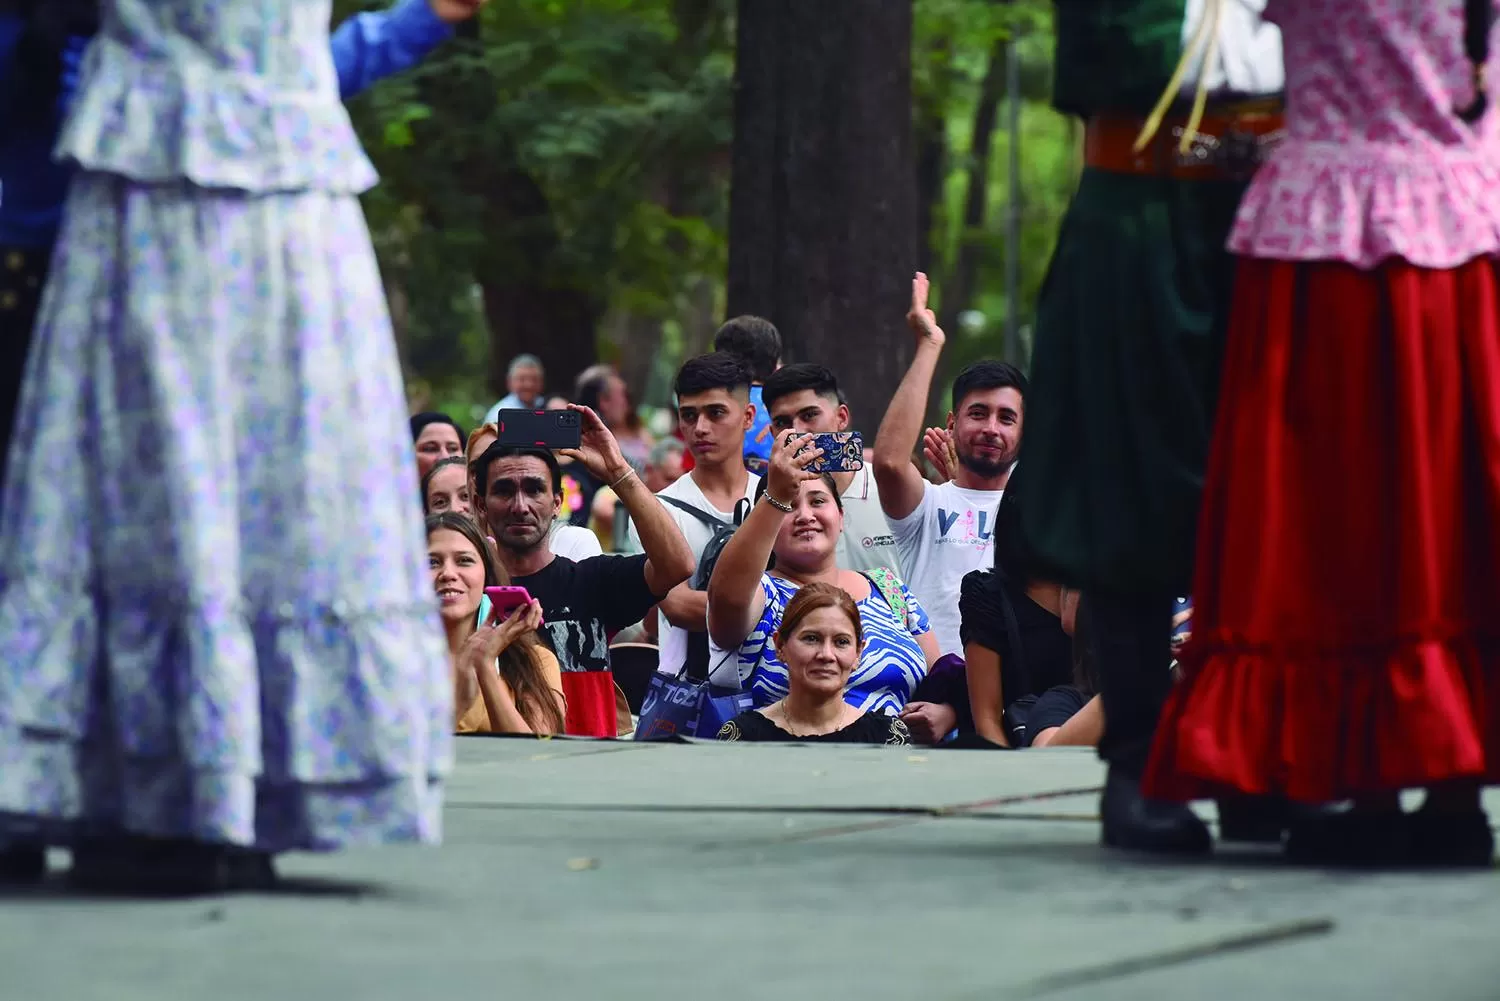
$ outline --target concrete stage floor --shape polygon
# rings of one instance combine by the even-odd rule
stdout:
[[[1291,869],[1263,850],[1222,851],[1212,862],[1174,866],[1126,860],[1098,848],[1094,796],[1103,772],[1091,753],[1065,750],[1002,753],[727,745],[695,746],[464,738],[449,795],[447,842],[440,850],[401,848],[282,860],[291,885],[273,895],[190,902],[128,902],[71,898],[57,885],[0,897],[0,998],[4,1001],[300,1001],[469,999],[849,999],[853,1001],[1044,998],[1060,1001],[1258,1001],[1262,999],[1488,1001],[1500,997],[1500,882],[1494,873],[1356,875]]]

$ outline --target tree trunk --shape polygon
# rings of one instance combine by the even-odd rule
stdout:
[[[483,310],[491,341],[491,381],[503,388],[509,360],[519,352],[536,354],[544,366],[547,392],[571,396],[575,377],[597,359],[596,327],[602,315],[602,306],[590,292],[551,272],[558,251],[559,237],[546,199],[535,180],[518,169],[495,175],[485,207],[483,231],[497,235],[509,229],[510,239],[494,241],[516,247],[516,253],[499,256],[481,252],[474,264],[474,276],[482,291]]]
[[[1007,53],[1005,41],[999,41],[991,51],[987,71],[982,81],[974,112],[970,147],[967,159],[967,175],[964,206],[952,269],[944,286],[938,290],[942,307],[938,320],[945,330],[956,330],[957,316],[970,307],[977,289],[980,260],[985,242],[993,140],[1000,100],[1005,93]]]
[[[819,362],[834,370],[851,401],[857,427],[870,439],[911,356],[911,342],[903,322],[919,246],[911,115],[911,3],[904,0],[740,0],[730,218],[728,314],[753,313],[769,317],[781,329],[787,359]]]
[[[918,240],[918,269],[931,273],[937,270],[936,262],[943,256],[935,227],[941,208],[948,161],[947,124],[944,111],[948,88],[946,82],[941,85],[935,83],[926,99],[916,103],[914,110],[917,232]],[[948,41],[941,39],[932,43],[935,53],[947,52]]]

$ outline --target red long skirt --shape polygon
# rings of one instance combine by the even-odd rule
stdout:
[[[1193,636],[1181,659],[1186,669],[1164,712],[1146,779],[1147,794],[1165,799],[1276,793],[1309,803],[1464,779],[1500,780],[1500,288],[1494,259],[1482,258],[1445,272],[1392,261],[1370,272],[1335,263],[1302,264],[1244,259],[1237,274],[1220,401],[1198,535]]]

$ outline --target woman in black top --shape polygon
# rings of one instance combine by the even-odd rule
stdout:
[[[718,736],[720,740],[909,744],[907,726],[897,717],[862,711],[846,702],[843,695],[851,674],[859,660],[864,641],[859,613],[851,596],[839,586],[814,581],[801,587],[788,603],[775,636],[776,649],[787,669],[788,695],[762,709],[746,711],[724,725]]]
[[[996,517],[995,568],[966,574],[960,590],[961,638],[964,646],[968,687],[975,732],[989,743],[1005,747],[1028,746],[1026,729],[1014,725],[1022,713],[1013,711],[1008,723],[1006,709],[1018,705],[1024,709],[1053,689],[1074,687],[1073,629],[1080,593],[1052,582],[1025,579],[1026,560],[1021,543],[1015,502],[1007,491]],[[1066,702],[1065,693],[1055,693],[1048,702]],[[1080,707],[1093,693],[1081,691]]]

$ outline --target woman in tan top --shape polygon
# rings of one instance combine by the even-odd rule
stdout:
[[[505,586],[509,582],[475,523],[467,517],[449,512],[429,516],[426,522],[429,560],[454,670],[455,732],[556,734],[562,732],[565,708],[559,663],[553,653],[538,642],[535,630],[542,622],[540,604],[534,601],[502,619],[494,611],[483,624],[477,624],[477,612],[486,587]]]

